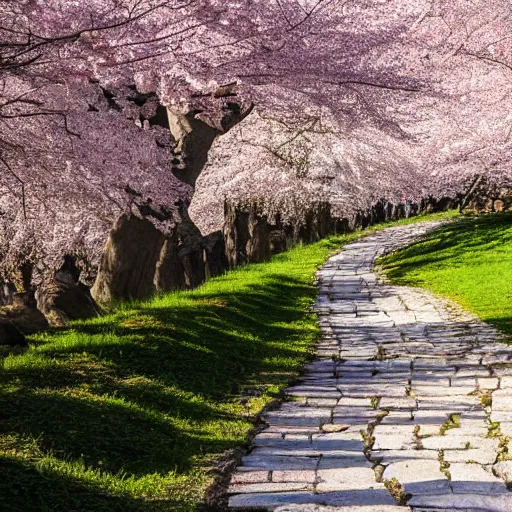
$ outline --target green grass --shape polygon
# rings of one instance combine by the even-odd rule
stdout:
[[[510,285],[512,281],[512,213],[498,213],[460,219],[455,223],[444,226],[432,233],[423,241],[386,257],[381,262],[385,273],[394,283],[422,287],[442,296],[450,298],[507,334],[512,335],[512,293]]]
[[[113,313],[34,336],[28,349],[2,354],[0,380],[0,509],[7,512],[38,512],[197,511],[202,509],[206,493],[214,478],[211,468],[220,454],[245,444],[257,413],[294,379],[307,358],[318,332],[315,316],[309,310],[315,296],[314,272],[335,249],[361,235],[357,233],[332,238],[275,256],[270,263],[247,266],[214,279],[196,290],[167,294],[142,303],[123,305]]]

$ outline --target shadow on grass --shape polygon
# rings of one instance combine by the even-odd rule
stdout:
[[[96,512],[100,511],[121,512],[129,511],[134,512],[158,512],[171,509],[166,508],[169,504],[177,510],[185,510],[187,505],[178,502],[162,504],[157,501],[152,502],[147,500],[108,495],[102,489],[90,484],[86,485],[78,479],[62,475],[55,471],[49,470],[39,471],[31,464],[0,456],[0,496],[2,500],[1,508],[2,512],[39,512],[43,511],[76,512]]]
[[[507,336],[502,340],[507,343],[512,344],[512,316],[503,316],[501,317],[488,317],[484,320],[495,327],[500,331]]]
[[[186,301],[173,307],[146,305],[125,319],[121,317],[113,322],[109,319],[102,322],[79,324],[73,328],[79,336],[66,346],[59,346],[58,337],[70,335],[67,331],[56,333],[57,343],[43,347],[46,354],[58,358],[69,358],[70,353],[79,354],[84,351],[95,356],[119,377],[145,376],[167,386],[174,386],[185,392],[196,393],[210,399],[225,399],[227,395],[238,394],[245,384],[263,373],[270,379],[268,383],[281,382],[282,373],[288,373],[292,370],[287,363],[303,354],[302,347],[294,347],[293,342],[302,336],[301,330],[294,324],[304,316],[305,301],[314,298],[313,288],[285,276],[273,276],[272,282],[248,286],[241,292],[188,295]],[[12,371],[12,376],[29,384],[32,379],[40,380],[31,369],[18,368]],[[65,378],[66,370],[57,368],[63,374],[53,380],[51,375],[55,370],[51,369],[44,380],[46,385],[54,380],[57,387]],[[88,381],[90,371],[70,375],[70,380]]]
[[[181,472],[190,469],[190,461],[183,458],[182,453],[199,453],[205,443],[204,434],[198,427],[193,433],[178,428],[164,416],[134,407],[131,402],[108,400],[96,400],[94,395],[68,396],[48,392],[32,393],[26,392],[0,398],[0,409],[8,412],[8,419],[0,429],[0,434],[13,434],[37,441],[38,449],[44,453],[49,453],[62,460],[69,458],[83,461],[87,467],[107,471],[114,474],[121,472],[128,476],[142,476],[148,472],[164,474],[173,471]],[[203,421],[211,421],[222,417],[212,409],[200,404],[187,406],[197,416],[201,415]],[[230,448],[230,443],[217,441],[215,448],[219,450]]]
[[[152,474],[184,474],[192,469],[205,454],[219,453],[239,445],[249,426],[239,399],[246,389],[257,385],[272,386],[285,384],[300,367],[317,330],[304,322],[304,310],[314,297],[315,289],[305,281],[280,274],[263,275],[261,282],[229,283],[229,275],[222,278],[226,285],[209,294],[207,290],[159,298],[115,315],[73,325],[71,330],[55,330],[51,336],[38,339],[27,352],[12,356],[0,378],[4,391],[0,394],[0,438],[16,440],[9,446],[35,460],[46,453],[61,461],[82,461],[87,468],[139,478]],[[157,510],[126,497],[113,498],[77,481],[60,481],[57,474],[48,477],[39,475],[32,464],[23,467],[12,462],[8,463],[10,484],[3,482],[2,494],[23,488],[27,506],[15,510]],[[162,510],[189,510],[168,501]],[[23,439],[29,439],[33,447],[24,446]],[[88,508],[89,496],[95,508]],[[39,496],[39,484],[45,488]]]

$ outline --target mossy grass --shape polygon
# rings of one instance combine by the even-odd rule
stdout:
[[[311,306],[315,298],[314,273],[330,254],[362,234],[353,233],[298,247],[274,257],[270,263],[250,265],[211,280],[198,289],[161,295],[144,302],[119,305],[109,314],[86,321],[76,322],[64,329],[54,329],[31,338],[29,348],[3,353],[0,380],[0,507],[4,512],[132,512],[185,512],[202,510],[207,488],[212,484],[216,457],[246,443],[258,411],[275,399],[287,384],[296,377],[311,351],[319,330]],[[441,215],[399,222],[402,223],[446,216]]]
[[[453,414],[449,416],[449,417],[441,427],[440,430],[440,435],[445,435],[448,430],[456,428],[460,428],[461,425],[460,420],[460,415],[456,414]]]
[[[422,241],[388,256],[380,261],[383,271],[393,283],[421,287],[453,300],[508,335],[512,335],[512,295],[510,291],[510,282],[512,278],[512,213],[505,212],[460,218],[457,222],[443,226],[432,232]]]

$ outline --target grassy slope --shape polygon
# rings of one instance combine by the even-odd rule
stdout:
[[[461,219],[456,223],[445,226],[429,235],[426,240],[387,257],[382,261],[384,270],[390,279],[395,283],[424,287],[436,293],[452,299],[508,334],[512,334],[512,293],[510,287],[512,276],[512,213],[501,213]]]
[[[214,279],[195,290],[164,295],[144,303],[127,305],[111,314],[33,337],[29,350],[4,355],[0,377],[0,508],[6,512],[57,511],[76,512],[157,511],[195,511],[211,481],[212,457],[245,442],[256,413],[298,374],[318,333],[314,315],[307,312],[316,292],[313,282],[314,272],[336,248],[359,235],[355,234],[332,238],[278,255],[270,263],[248,266]]]

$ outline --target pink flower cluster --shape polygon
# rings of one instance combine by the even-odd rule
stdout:
[[[79,256],[84,262],[84,281],[91,279],[111,223],[126,209],[149,218],[164,230],[172,228],[178,202],[190,203],[195,190],[171,170],[176,148],[166,123],[165,107],[193,117],[217,129],[219,134],[195,191],[191,211],[204,231],[219,227],[223,198],[257,199],[266,203],[269,211],[295,216],[312,200],[330,200],[341,215],[365,208],[377,199],[460,193],[475,174],[485,174],[496,187],[507,188],[511,182],[512,13],[506,0],[89,0],[0,0],[0,267],[5,270],[31,260],[41,275],[57,266],[65,253]],[[255,111],[233,129],[228,115],[254,104]]]

